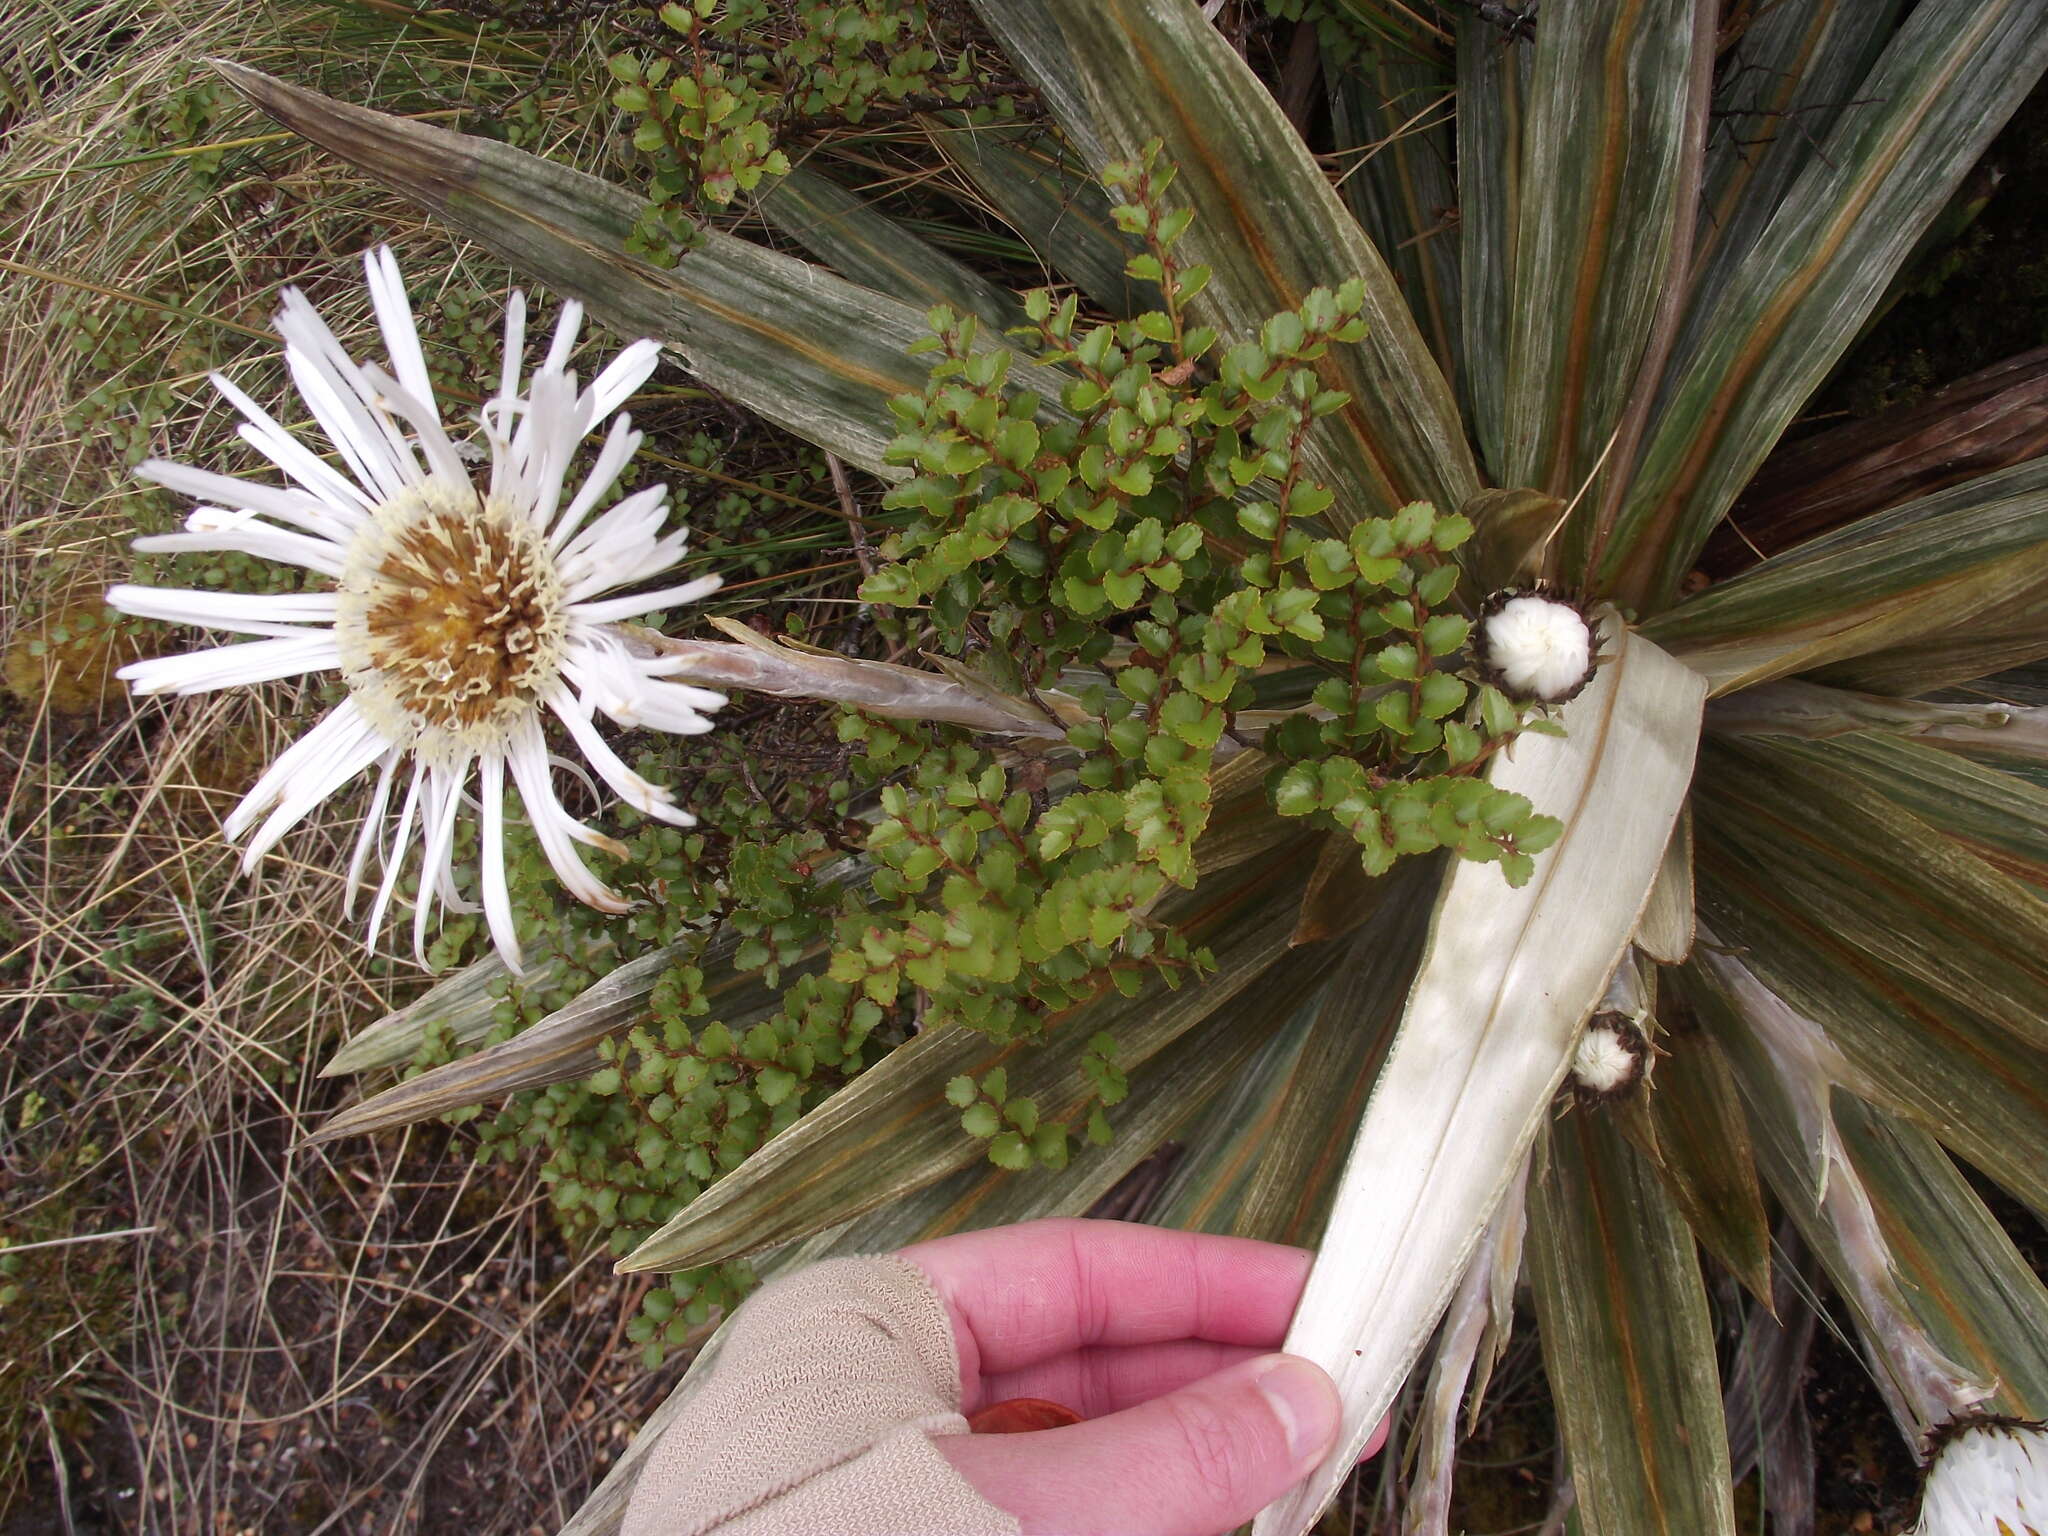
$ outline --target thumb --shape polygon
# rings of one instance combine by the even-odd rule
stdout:
[[[1018,1517],[1023,1536],[1215,1536],[1244,1522],[1309,1472],[1329,1449],[1338,1429],[1341,1403],[1330,1379],[1317,1365],[1298,1357],[1275,1353],[1243,1362],[1136,1407],[1076,1425],[1031,1433],[943,1436],[932,1442],[985,1499]]]

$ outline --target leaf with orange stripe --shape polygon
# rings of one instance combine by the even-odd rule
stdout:
[[[1800,912],[1802,920],[1825,928],[1831,943],[1859,951],[1858,969],[1902,975],[1965,1008],[1985,1012],[2019,1040],[2048,1057],[2048,899],[1897,804],[1864,774],[1846,770],[1828,746],[1754,737],[1724,742],[1710,737],[1703,749],[1697,795],[1702,861],[1735,868],[1769,888],[1771,903]]]
[[[584,301],[594,315],[625,337],[651,337],[674,346],[701,380],[788,430],[872,472],[892,479],[904,473],[881,462],[894,428],[889,399],[925,387],[928,367],[907,350],[928,333],[924,309],[837,276],[824,268],[712,230],[669,270],[651,265],[624,250],[642,203],[632,193],[561,164],[500,144],[336,101],[224,60],[214,69],[271,116],[485,245],[525,277]],[[1020,367],[1012,375],[1021,386],[1057,394],[1051,371]],[[982,346],[1006,345],[983,327]]]
[[[1735,1524],[1715,1341],[1693,1235],[1653,1169],[1598,1110],[1569,1113],[1551,1128],[1542,1176],[1531,1181],[1527,1272],[1532,1285],[1545,1362],[1585,1536],[1733,1536]]]
[[[1406,861],[1372,885],[1377,907],[1344,941],[1346,952],[1328,986],[1312,1004],[1289,1054],[1242,1076],[1187,1137],[1187,1149],[1149,1219],[1161,1225],[1310,1246],[1320,1240],[1351,1141],[1392,1039],[1423,940],[1434,892],[1442,877],[1437,859]]]
[[[1505,462],[1494,467],[1505,486],[1531,487],[1570,499],[1606,457],[1614,484],[1632,456],[1655,381],[1675,330],[1701,180],[1718,5],[1712,0],[1581,0],[1544,16],[1522,133],[1521,194],[1510,300],[1505,409]],[[1603,499],[1597,491],[1580,502],[1580,524],[1597,515]],[[1584,549],[1586,540],[1568,528],[1567,546]]]
[[[2041,0],[1927,0],[1913,10],[1798,179],[1697,332],[1696,345],[1674,354],[1663,376],[1661,403],[1600,573],[1602,587],[1622,602],[1668,603],[1714,526],[1850,343],[1917,239],[2048,64],[2048,5]]]
[[[1385,262],[1356,224],[1266,87],[1195,6],[1175,0],[974,0],[977,9],[1091,165],[1134,159],[1156,137],[1177,175],[1164,200],[1196,215],[1177,253],[1212,269],[1212,280],[1190,311],[1229,342],[1252,337],[1271,314],[1297,308],[1310,290],[1363,279],[1369,336],[1355,346],[1333,347],[1320,366],[1325,386],[1348,394],[1349,404],[1314,424],[1306,445],[1311,472],[1339,493],[1326,518],[1341,527],[1420,498],[1454,509],[1479,487],[1477,473],[1452,396]]]
[[[1821,912],[1779,888],[1783,863],[1760,868],[1749,855],[1771,829],[1737,847],[1722,831],[1730,806],[1705,797],[1698,803],[1700,915],[1721,946],[1732,946],[1758,989],[1825,1028],[1843,1056],[1846,1087],[1920,1124],[2038,1212],[2048,1214],[2048,1059],[1984,1010],[1965,1005],[1932,984],[1886,964],[1835,930],[1834,908]],[[1725,1026],[1728,1008],[1713,1009],[1714,977],[1701,969],[1715,958],[1703,941],[1683,971],[1687,996],[1743,1070]]]
[[[1724,1048],[1740,1083],[1761,1171],[1855,1315],[1874,1358],[1885,1367],[1877,1382],[1902,1417],[1947,1418],[1956,1390],[1972,1382],[1994,1389],[1987,1409],[2032,1418],[2048,1413],[2048,1291],[1933,1135],[1830,1080],[1854,1069],[1837,1049],[1849,1036],[1790,1005],[1763,976],[1728,954],[1708,954],[1687,966],[1682,981],[1689,1000]]]
[[[1649,619],[1643,630],[1709,679],[1715,697],[1777,678],[1827,669],[1826,676],[1854,688],[1856,669],[1921,643],[1989,631],[2011,633],[2008,604],[2048,602],[2048,459],[2037,458],[1916,499],[1786,551]],[[2048,653],[2048,636],[2043,636],[2038,653]]]
[[[1139,1067],[1257,983],[1267,1028],[1276,1027],[1322,975],[1314,956],[1287,950],[1307,861],[1281,853],[1234,880],[1212,880],[1162,913],[1212,949],[1218,966],[1202,983],[1168,991],[1154,984],[1134,998],[1110,997],[1052,1022],[1047,1039],[1002,1045],[960,1025],[921,1032],[774,1138],[633,1251],[619,1266],[626,1270],[685,1268],[775,1246],[846,1221],[976,1163],[983,1154],[947,1107],[945,1088],[954,1077],[1005,1069],[1011,1094],[1034,1098],[1043,1123],[1065,1120],[1084,1106],[1093,1090],[1080,1062],[1090,1036],[1105,1029],[1114,1035],[1125,1071]]]

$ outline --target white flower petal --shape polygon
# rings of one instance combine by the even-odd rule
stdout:
[[[575,409],[574,376],[548,371],[535,375],[529,398],[529,412],[514,440],[515,455],[520,458],[522,483],[520,503],[528,509],[536,529],[546,530],[554,519],[570,459],[587,431]]]
[[[420,401],[432,401],[433,391],[418,337],[417,326],[396,260],[388,245],[381,245],[363,257],[367,283],[393,372],[403,387]]]
[[[1556,703],[1588,679],[1593,665],[1593,636],[1585,617],[1573,605],[1538,595],[1526,594],[1512,598],[1482,621],[1485,659],[1498,671],[1506,691],[1515,696]]]
[[[670,558],[657,564],[654,534],[666,519],[667,487],[656,484],[621,499],[557,552],[558,573],[572,599],[600,593],[629,580],[644,579],[669,565],[682,553],[680,543]]]
[[[1614,1029],[1596,1024],[1587,1028],[1576,1049],[1571,1069],[1576,1082],[1593,1092],[1607,1095],[1634,1078],[1639,1061]]]
[[[337,787],[376,760],[389,746],[368,722],[353,698],[342,702],[272,763],[223,823],[223,835],[235,842],[261,817],[268,816],[260,836],[245,849],[242,868],[249,869],[285,831]],[[288,812],[281,821],[272,812]]]
[[[140,553],[164,553],[233,551],[308,568],[338,580],[344,564],[333,542],[281,529],[256,519],[253,514],[218,508],[201,508],[188,523],[186,532],[140,537],[131,546]],[[215,528],[193,527],[207,513],[218,514]]]
[[[631,417],[623,415],[615,419],[599,457],[570,506],[547,537],[551,553],[558,553],[600,498],[609,490],[640,445],[644,435],[631,429]]]
[[[389,748],[382,738],[366,726],[359,734],[333,740],[322,755],[308,762],[285,783],[281,797],[260,828],[252,835],[243,855],[241,868],[246,874],[287,834],[326,799],[379,760]]]
[[[565,301],[559,315],[556,331],[540,371],[558,373],[564,369],[579,333],[584,315],[584,305],[574,298]]]
[[[495,949],[515,976],[522,974],[522,955],[508,889],[505,867],[503,801],[505,788],[504,759],[500,754],[486,752],[480,758],[480,798],[481,882],[483,907]]]
[[[386,856],[384,874],[366,926],[365,944],[373,947],[394,894],[410,843],[419,804],[421,786],[427,771],[424,764],[416,758],[391,845]]]
[[[249,595],[120,584],[108,590],[104,601],[115,610],[135,616],[234,632],[295,637],[305,636],[308,625],[331,624],[337,611],[335,594]]]
[[[399,495],[414,476],[407,476],[404,466],[394,455],[386,433],[316,351],[289,344],[286,349],[287,364],[301,395],[329,440],[363,486],[383,500]],[[280,328],[288,323],[284,316],[279,317]]]
[[[514,289],[509,296],[505,322],[499,396],[509,402],[518,395],[524,348],[526,314],[526,300],[522,290]]]
[[[652,376],[660,361],[661,344],[650,339],[642,339],[631,344],[594,378],[579,403],[584,421],[591,426],[611,415]]]
[[[613,714],[622,723],[671,734],[690,735],[708,733],[716,724],[700,711],[708,706],[703,702],[707,691],[678,684],[651,681],[642,685],[632,699],[631,720]],[[726,701],[722,696],[713,695],[721,705]]]
[[[190,695],[340,668],[340,655],[331,631],[317,631],[285,638],[273,638],[133,662],[121,667],[116,674],[138,694],[172,693]]]
[[[624,855],[623,845],[572,816],[555,795],[541,705],[558,715],[583,756],[561,764],[604,799],[585,766],[642,814],[692,826],[669,791],[635,774],[597,730],[595,715],[684,734],[707,730],[723,695],[663,677],[679,663],[632,658],[610,623],[697,600],[720,585],[715,575],[606,600],[604,594],[657,579],[685,556],[688,532],[670,530],[667,488],[644,488],[598,514],[644,438],[625,415],[613,419],[591,470],[571,497],[566,477],[581,446],[659,367],[660,346],[644,340],[623,349],[581,392],[569,361],[584,319],[582,304],[566,301],[541,365],[523,382],[527,311],[523,294],[510,297],[497,391],[478,412],[491,458],[489,508],[476,492],[463,451],[445,432],[404,283],[388,247],[367,253],[364,272],[390,367],[355,360],[302,292],[286,290],[277,322],[292,380],[335,459],[315,440],[302,440],[225,376],[213,382],[245,420],[237,431],[291,482],[269,486],[166,461],[148,461],[139,474],[200,502],[181,532],[140,540],[144,552],[238,551],[317,572],[349,591],[258,596],[119,585],[106,600],[128,614],[265,638],[132,663],[120,672],[140,692],[198,692],[341,668],[347,651],[353,694],[270,764],[223,825],[251,865],[334,791],[372,765],[379,770],[346,872],[344,904],[352,912],[374,848],[383,863],[365,940],[374,947],[403,876],[416,831],[421,845],[412,944],[423,954],[436,906],[475,912],[457,884],[452,850],[465,805],[479,817],[482,909],[494,942],[516,969],[521,961],[503,846],[507,768],[555,874],[577,899],[614,913],[630,905],[585,866],[578,843]],[[500,519],[508,509],[524,515],[540,541],[492,551],[487,562],[506,579],[526,580],[551,610],[531,632],[549,651],[526,677],[560,676],[546,700],[510,694],[483,716],[437,725],[434,701],[378,671],[361,639],[374,582],[389,579],[391,556],[417,535],[465,548],[467,518]],[[432,626],[382,640],[414,647],[419,679],[435,679],[436,646],[461,642],[463,594],[456,593],[447,637]],[[433,578],[459,584],[468,565],[457,559]],[[403,765],[407,789],[395,817],[386,815]],[[478,762],[479,799],[468,796],[470,762]]]
[[[377,408],[377,391],[305,295],[295,288],[286,288],[275,324],[287,343],[287,356],[297,351],[335,385],[342,410],[362,438],[366,458],[372,441],[379,446],[375,457],[394,471],[398,488],[415,483],[422,477],[416,454],[388,415]]]
[[[591,721],[566,690],[558,687],[546,701],[568,728],[587,761],[621,799],[647,815],[682,826],[694,826],[697,819],[673,805],[673,792],[642,777],[627,765],[602,738]]]
[[[677,586],[593,603],[577,603],[572,611],[577,619],[589,624],[604,624],[638,616],[646,613],[691,603],[717,590],[722,584],[722,576],[711,574]]]
[[[343,912],[344,918],[352,916],[368,854],[379,841],[379,835],[383,828],[395,769],[403,755],[402,748],[390,747],[379,761],[379,777],[370,804],[366,811],[352,855],[344,887]]]
[[[730,702],[727,695],[695,685],[666,681],[666,674],[686,669],[689,664],[687,657],[676,656],[655,658],[631,658],[631,665],[651,684],[657,681],[660,688],[679,697],[680,702],[700,711],[716,710]]]
[[[375,505],[374,498],[316,456],[241,389],[218,372],[209,376],[213,386],[245,416],[237,434],[313,495],[332,506],[369,512]]]
[[[302,490],[264,485],[170,461],[151,459],[136,467],[135,475],[197,500],[220,503],[226,507],[254,512],[331,541],[342,551],[365,517],[358,507],[336,507]]]
[[[420,397],[374,364],[363,369],[365,378],[377,390],[377,408],[397,415],[414,429],[417,445],[425,455],[432,475],[451,483],[473,489],[467,469],[453,442],[447,437],[432,396]]]
[[[469,759],[463,758],[453,769],[429,768],[422,819],[423,851],[413,918],[413,946],[416,959],[425,967],[426,930],[434,907],[434,894],[452,888],[452,850],[456,816],[461,804],[461,788],[468,775]]]
[[[2041,1426],[1991,1420],[1964,1427],[1940,1447],[1929,1470],[1920,1515],[1910,1536],[1988,1536],[1994,1532],[2015,1536],[2048,1536],[2048,1433]]]
[[[515,735],[505,755],[536,835],[558,878],[571,893],[590,907],[613,913],[629,911],[629,904],[592,874],[575,849],[571,837],[594,842],[606,842],[574,820],[554,796],[549,779],[548,757],[537,723]]]

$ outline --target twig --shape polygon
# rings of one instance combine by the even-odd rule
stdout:
[[[874,553],[858,509],[858,505],[842,460],[835,454],[828,451],[825,456],[829,473],[851,532],[854,552],[864,578],[870,578],[875,574]]]

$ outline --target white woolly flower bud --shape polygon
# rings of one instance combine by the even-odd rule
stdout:
[[[1554,704],[1569,700],[1590,680],[1594,667],[1594,637],[1591,623],[1576,605],[1540,592],[1506,592],[1491,598],[1477,628],[1478,654],[1487,678],[1513,699]]]
[[[1994,1417],[1955,1422],[1936,1434],[1937,1445],[1927,1474],[1919,1519],[1910,1536],[2048,1536],[2048,1426]]]
[[[1570,1087],[1581,1104],[1591,1105],[1606,1102],[1631,1092],[1647,1077],[1650,1055],[1649,1043],[1638,1022],[1621,1012],[1606,1010],[1595,1014],[1580,1037],[1570,1069]]]

